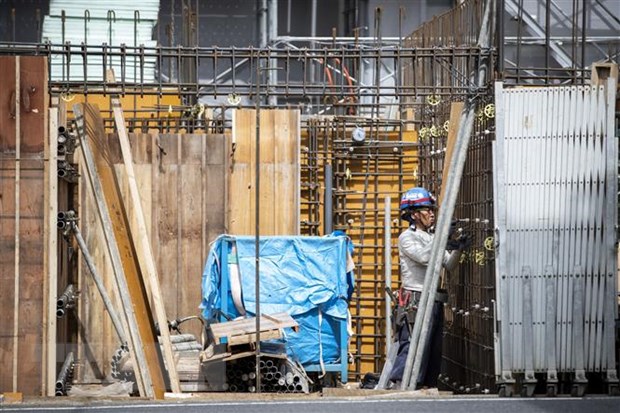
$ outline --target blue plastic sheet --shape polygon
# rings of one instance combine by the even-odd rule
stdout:
[[[268,314],[287,312],[300,324],[299,332],[286,329],[287,351],[304,365],[319,363],[322,354],[323,362],[327,364],[339,361],[341,346],[348,344],[340,342],[340,330],[345,327],[348,320],[348,301],[353,290],[353,272],[347,272],[347,258],[352,250],[350,239],[342,234],[323,237],[261,237],[259,267],[260,273],[261,313]],[[222,306],[221,287],[222,272],[227,277],[227,270],[223,271],[219,262],[223,247],[229,252],[231,243],[236,243],[244,306],[250,315],[254,315],[256,310],[255,287],[255,238],[246,236],[240,237],[222,236],[216,240],[212,246],[203,275],[201,312],[206,319],[216,319]],[[235,317],[234,305],[228,303],[229,316]]]

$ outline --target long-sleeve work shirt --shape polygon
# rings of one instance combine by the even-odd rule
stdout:
[[[430,259],[431,253],[432,243],[434,235],[424,231],[411,227],[401,233],[398,243],[401,271],[402,287],[408,290],[421,292],[423,287],[426,270]],[[460,255],[460,251],[444,252],[443,266],[449,270],[453,269],[456,265]]]

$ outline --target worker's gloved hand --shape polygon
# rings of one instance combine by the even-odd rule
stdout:
[[[450,225],[448,239],[452,238],[458,228],[458,223],[460,222],[456,219],[453,219]]]
[[[447,245],[446,246],[446,250],[450,251],[459,250],[460,248],[460,244],[459,240],[455,239],[448,239]]]
[[[456,249],[463,250],[470,248],[472,244],[473,240],[473,238],[469,232],[463,232],[458,238],[456,241],[458,242],[458,248]]]

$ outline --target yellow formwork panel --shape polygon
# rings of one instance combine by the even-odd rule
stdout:
[[[379,370],[383,363],[383,352],[385,348],[384,323],[385,318],[384,285],[384,196],[391,196],[392,250],[392,289],[397,289],[399,285],[397,239],[401,230],[405,228],[398,212],[400,197],[399,180],[393,177],[399,172],[398,162],[381,161],[379,168],[384,175],[372,178],[371,190],[380,194],[376,206],[374,200],[374,194],[365,194],[365,181],[362,174],[367,170],[366,160],[358,160],[347,163],[352,176],[346,181],[346,207],[349,211],[346,232],[351,238],[354,244],[359,244],[364,236],[364,244],[374,244],[377,248],[356,249],[353,258],[362,269],[355,272],[359,304],[353,301],[350,309],[358,328],[354,325],[353,331],[361,331],[360,336],[351,338],[349,351],[360,361],[356,364],[351,365],[349,370],[352,377]],[[402,186],[404,190],[417,184],[417,152],[414,146],[408,146],[403,154],[407,161],[404,169]],[[324,178],[323,171],[323,161],[318,161],[319,171],[316,182],[321,189],[319,193],[321,224],[319,228],[319,234],[323,233],[322,218]],[[402,131],[402,141],[406,143],[418,143],[418,133],[414,130]],[[302,202],[307,199],[302,189],[301,220],[309,219],[309,207]],[[398,142],[399,132],[388,132],[388,140]],[[305,129],[302,133],[302,142],[308,143]],[[373,198],[372,203],[367,200]],[[302,160],[304,155],[302,147]]]
[[[177,117],[181,115],[178,109],[181,104],[180,98],[175,95],[164,95],[160,96],[153,91],[150,95],[148,90],[143,96],[135,95],[126,95],[120,97],[120,102],[126,118],[138,117],[139,118],[154,118]],[[113,118],[111,107],[111,97],[98,94],[88,95],[79,94],[71,95],[63,95],[60,96],[65,103],[69,111],[75,103],[87,103],[96,104],[99,108],[103,118]]]

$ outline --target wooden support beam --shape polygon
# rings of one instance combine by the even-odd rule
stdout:
[[[46,273],[45,282],[46,290],[45,331],[45,340],[46,366],[44,366],[43,382],[43,393],[50,397],[55,395],[57,332],[56,302],[58,293],[57,289],[58,277],[58,232],[56,224],[58,212],[58,185],[57,162],[58,116],[58,107],[49,108],[49,141],[46,145],[45,150],[46,165],[44,202],[45,208],[45,263]]]
[[[299,193],[300,181],[299,158],[300,143],[299,110],[266,109],[260,111],[260,163],[259,167],[260,181],[260,203],[261,207],[259,223],[261,235],[299,235],[299,218],[300,212]],[[250,235],[255,233],[255,214],[248,214],[248,210],[254,210],[256,202],[255,186],[256,182],[256,110],[236,109],[233,113],[232,131],[233,149],[230,172],[229,205],[229,233],[240,235]]]
[[[106,245],[111,261],[128,328],[129,344],[134,363],[136,376],[141,395],[151,398],[163,399],[165,391],[165,381],[162,361],[160,357],[158,340],[144,282],[136,256],[135,245],[131,242],[132,238],[126,211],[120,195],[120,191],[113,166],[110,162],[106,138],[100,113],[98,107],[87,104],[81,105],[77,104],[73,107],[81,143],[80,146],[84,161],[86,174],[91,186],[106,240]]]
[[[20,277],[20,194],[21,154],[21,123],[20,119],[21,113],[21,108],[20,68],[20,56],[15,57],[15,161],[15,219],[14,232],[15,236],[14,265],[14,305],[13,309],[14,313],[13,322],[13,392],[17,392],[18,381],[19,339]]]
[[[446,145],[446,152],[444,157],[444,161],[442,174],[441,189],[438,202],[440,206],[442,201],[445,197],[445,190],[448,177],[448,172],[452,158],[452,153],[453,153],[460,124],[461,114],[464,104],[463,102],[453,102],[451,105],[448,134]]]
[[[42,387],[47,355],[44,348],[46,342],[45,315],[46,308],[44,215],[45,173],[45,146],[47,126],[47,63],[45,58],[33,56],[1,56],[0,61],[0,111],[6,115],[0,117],[0,237],[0,278],[3,282],[0,294],[1,309],[0,314],[0,361],[3,368],[0,374],[0,391],[19,391],[25,394],[39,396],[44,392]]]
[[[111,101],[126,175],[128,183],[130,198],[135,216],[135,228],[132,228],[133,242],[136,248],[137,257],[147,290],[151,295],[152,303],[155,310],[155,317],[160,327],[161,341],[172,392],[181,393],[179,380],[173,355],[173,351],[169,331],[167,327],[168,323],[156,265],[149,238],[145,217],[135,175],[130,143],[125,126],[124,116],[118,95],[112,94]],[[109,69],[107,73],[107,82],[115,83],[113,70]]]

